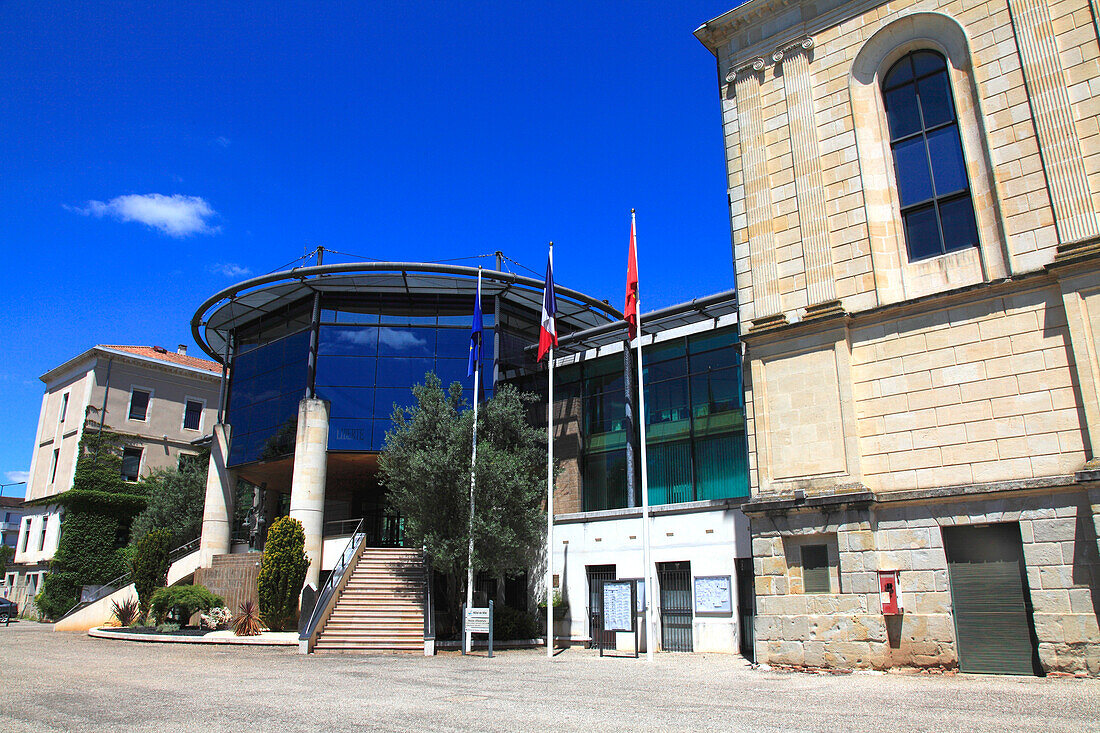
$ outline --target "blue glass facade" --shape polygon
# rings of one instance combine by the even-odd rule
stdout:
[[[330,401],[329,450],[377,451],[382,448],[395,404],[403,407],[412,403],[411,386],[423,382],[426,372],[435,372],[446,386],[455,381],[462,383],[467,401],[473,403],[472,380],[467,374],[473,304],[438,296],[422,296],[415,301],[376,297],[371,299],[332,295],[323,297],[319,331],[316,382],[317,397]],[[233,427],[230,465],[236,465],[293,454],[298,403],[306,393],[310,334],[307,318],[304,329],[267,343],[265,333],[280,335],[275,329],[278,319],[269,317],[237,336],[240,347],[233,361],[228,420]],[[482,365],[483,398],[493,395],[495,305],[490,297],[483,300],[484,338]],[[301,326],[298,307],[293,323]]]

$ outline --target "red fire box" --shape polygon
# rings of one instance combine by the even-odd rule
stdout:
[[[902,613],[903,609],[898,585],[900,572],[896,570],[878,570],[880,585],[880,596],[883,615],[898,615]]]

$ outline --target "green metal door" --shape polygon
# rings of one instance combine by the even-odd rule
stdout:
[[[1010,523],[967,527],[945,527],[943,533],[946,551],[960,669],[964,672],[1031,675],[1038,671],[1031,607],[1026,582],[1019,525]]]

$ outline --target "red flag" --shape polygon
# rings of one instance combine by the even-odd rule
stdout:
[[[636,237],[634,212],[632,209],[632,215],[628,259],[628,266],[624,312],[624,318],[628,325],[628,334],[630,339],[637,337],[638,309],[638,280],[636,254]]]

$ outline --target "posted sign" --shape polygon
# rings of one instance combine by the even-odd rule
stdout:
[[[486,634],[490,633],[491,623],[490,608],[476,608],[466,608],[465,627],[467,632],[474,633],[482,633]]]

